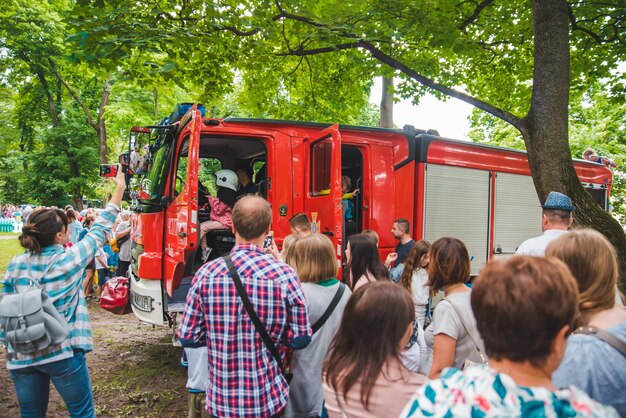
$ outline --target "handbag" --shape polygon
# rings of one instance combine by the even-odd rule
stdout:
[[[100,301],[100,307],[117,315],[124,315],[129,313],[133,310],[130,305],[130,281],[128,278],[119,276],[109,279],[104,286]]]
[[[287,371],[280,356],[273,340],[262,323],[255,311],[232,261],[230,254],[223,257],[236,288],[239,296],[243,303],[243,305],[254,325],[257,332],[261,337],[263,342],[272,355],[279,367],[283,376],[289,385],[294,375],[291,372]]]
[[[25,292],[18,292],[13,278],[14,293],[5,294],[0,301],[0,328],[4,329],[8,355],[11,358],[15,358],[15,353],[24,354],[31,354],[45,349],[53,345],[62,343],[68,336],[70,332],[68,323],[64,315],[59,312],[46,292],[41,286],[40,281],[31,276],[30,263],[27,272],[30,285]],[[61,252],[51,259],[41,278],[44,278],[55,263],[65,253]]]
[[[459,313],[452,301],[446,298],[442,299],[447,301],[452,307],[456,314],[459,318],[465,330],[474,344],[475,348],[479,355],[481,360],[480,362],[475,362],[469,359],[466,359],[463,366],[463,370],[468,368],[479,364],[483,364],[488,365],[488,358],[483,353],[480,349],[474,337],[470,332],[463,318]]]

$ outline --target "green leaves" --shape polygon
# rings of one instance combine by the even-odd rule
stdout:
[[[105,117],[112,156],[122,149],[130,125],[151,123],[168,114],[176,101],[202,101],[219,116],[232,115],[377,125],[376,110],[367,102],[374,76],[396,76],[396,95],[417,101],[428,89],[373,57],[371,53],[353,45],[365,40],[419,74],[444,85],[457,88],[521,118],[528,112],[533,84],[533,29],[531,4],[526,0],[497,1],[419,0],[304,0],[297,2],[266,0],[225,0],[218,2],[199,0],[154,0],[147,2],[120,0],[51,0],[35,3],[24,0],[8,0],[0,5],[0,48],[8,52],[0,57],[1,81],[11,90],[25,96],[21,101],[9,95],[0,98],[11,114],[3,134],[7,145],[0,152],[2,156],[19,146],[34,149],[56,139],[43,132],[51,125],[51,112],[59,113],[58,123],[66,127],[72,114],[71,131],[89,144],[95,139],[66,91],[58,87],[51,66],[50,57],[95,118],[99,109],[103,80],[110,75],[113,86]],[[571,2],[572,98],[585,97],[594,81],[601,80],[612,94],[606,96],[601,108],[616,109],[626,92],[624,75],[612,74],[624,52],[624,0],[611,0],[601,3]],[[481,114],[474,114],[474,137],[516,147],[522,144],[516,132]],[[581,130],[594,125],[586,137],[617,137],[622,132],[604,120],[593,119],[584,110],[571,112]],[[22,116],[26,102],[32,105],[26,113],[33,118]],[[91,178],[86,184],[66,184],[90,188]],[[608,117],[621,121],[619,112]]]

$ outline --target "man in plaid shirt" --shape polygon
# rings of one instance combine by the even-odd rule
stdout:
[[[289,387],[277,363],[261,339],[245,309],[223,259],[219,258],[206,264],[198,270],[188,294],[182,321],[178,331],[181,344],[186,347],[208,346],[207,411],[215,417],[273,417],[281,413],[287,402]],[[309,344],[312,334],[309,323],[304,294],[295,271],[289,266],[277,260],[263,250],[262,245],[271,225],[271,208],[267,201],[257,196],[245,196],[236,203],[232,211],[233,229],[237,242],[231,252],[231,258],[257,314],[283,357],[287,348],[302,349]]]

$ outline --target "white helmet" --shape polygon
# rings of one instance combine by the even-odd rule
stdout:
[[[218,171],[214,174],[216,177],[216,182],[217,186],[224,187],[228,188],[234,191],[237,191],[238,179],[236,174],[231,170],[223,169]]]

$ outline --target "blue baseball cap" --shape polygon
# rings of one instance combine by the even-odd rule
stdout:
[[[571,200],[568,196],[562,193],[554,191],[551,191],[548,196],[543,205],[543,209],[551,209],[558,210],[573,211],[576,209]]]

